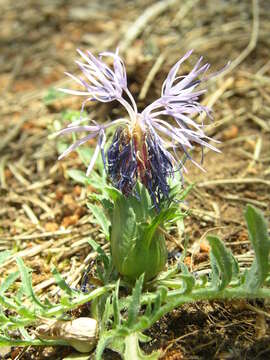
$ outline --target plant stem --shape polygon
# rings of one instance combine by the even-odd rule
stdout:
[[[151,323],[143,324],[139,322],[137,326],[135,326],[135,331],[142,331],[148,328],[152,325],[162,317],[171,311],[180,306],[187,303],[191,303],[197,301],[221,300],[244,299],[270,298],[270,288],[261,288],[252,293],[243,288],[244,287],[236,288],[227,288],[221,291],[214,288],[210,288],[196,289],[188,294],[183,294],[178,290],[174,290],[168,293],[167,296],[166,303],[160,307],[160,309],[149,319]],[[147,294],[142,297],[142,303],[146,304],[150,302],[154,302],[156,298],[154,294]]]
[[[69,304],[64,306],[65,305],[61,305],[55,306],[53,308],[46,310],[45,314],[48,315],[45,317],[49,317],[61,314],[67,311],[77,308],[77,307],[93,300],[93,299],[98,297],[110,291],[115,288],[115,284],[110,284],[112,285],[107,285],[94,290],[90,293],[85,295],[80,296]]]
[[[67,341],[63,340],[41,340],[37,339],[29,340],[11,339],[4,337],[0,336],[0,347],[3,346],[23,346],[21,347],[30,346],[50,346],[59,345],[70,346],[70,345]]]

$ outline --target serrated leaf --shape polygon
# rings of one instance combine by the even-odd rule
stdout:
[[[5,292],[5,291],[9,289],[12,284],[16,281],[20,274],[19,270],[10,274],[5,278],[1,284],[0,289],[0,293],[2,296]]]
[[[245,288],[251,292],[258,289],[263,283],[269,272],[269,260],[270,240],[268,235],[267,226],[266,222],[261,211],[250,205],[248,205],[245,213],[245,217],[248,229],[249,237],[253,247],[255,254],[255,258],[251,267],[247,273],[244,284]]]
[[[95,218],[97,222],[101,227],[106,238],[109,239],[109,232],[110,222],[107,218],[102,208],[98,206],[93,204],[87,203],[87,206],[91,211]]]
[[[32,285],[32,278],[22,259],[18,257],[16,260],[19,270],[21,275],[22,285],[24,292],[33,302],[35,304],[39,307],[43,308],[44,309],[45,307],[40,301],[36,295],[35,294]]]
[[[131,327],[136,321],[137,317],[139,313],[140,307],[140,303],[141,295],[144,279],[144,274],[142,274],[137,280],[134,289],[133,287],[132,297],[129,305],[128,312],[128,318],[126,323],[127,327]]]
[[[219,290],[223,290],[230,282],[232,278],[233,260],[231,254],[225,246],[224,244],[218,237],[209,235],[211,236],[207,236],[207,240],[209,241],[211,248],[211,252],[213,256],[215,259],[217,267],[218,267],[220,280],[219,287],[218,285]]]

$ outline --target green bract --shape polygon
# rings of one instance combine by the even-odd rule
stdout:
[[[143,273],[145,273],[145,279],[151,279],[163,269],[167,260],[167,250],[164,236],[158,226],[161,226],[168,215],[169,211],[163,211],[158,215],[151,205],[149,196],[146,192],[145,188],[142,187],[139,195],[141,199],[139,200],[132,196],[127,198],[119,192],[115,199],[112,220],[111,237],[110,235],[112,258],[113,262],[119,273],[133,280],[137,278]]]

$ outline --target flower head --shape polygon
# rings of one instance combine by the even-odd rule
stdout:
[[[71,145],[59,158],[62,158],[82,144],[95,137],[98,139],[96,149],[87,170],[87,176],[91,171],[100,151],[101,152],[105,168],[113,185],[126,195],[132,194],[138,179],[146,187],[157,208],[161,200],[168,197],[169,191],[168,178],[173,176],[175,171],[186,171],[183,162],[178,158],[179,148],[196,166],[203,168],[191,158],[189,151],[197,142],[202,148],[207,147],[215,151],[219,151],[208,142],[209,138],[203,133],[203,124],[197,122],[193,119],[194,115],[205,113],[210,117],[210,110],[199,103],[200,96],[207,90],[196,90],[203,80],[203,76],[211,65],[207,64],[202,65],[201,57],[188,75],[177,76],[181,64],[191,55],[192,51],[187,52],[172,68],[162,86],[161,97],[156,100],[139,113],[135,102],[127,86],[127,78],[124,64],[118,53],[102,52],[97,59],[89,52],[85,54],[78,50],[85,62],[76,61],[85,78],[77,77],[68,73],[69,76],[83,87],[84,91],[60,89],[68,94],[81,95],[86,98],[82,105],[82,111],[86,102],[96,100],[103,102],[117,101],[127,110],[128,118],[116,120],[100,125],[93,121],[93,125],[83,126],[79,124],[72,124],[58,133],[88,132],[89,134]],[[106,154],[104,148],[106,141],[105,131],[112,126],[116,127],[116,131]],[[104,56],[113,59],[113,68],[109,67],[103,60]]]

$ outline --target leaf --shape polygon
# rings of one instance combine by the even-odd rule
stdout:
[[[24,327],[21,327],[17,330],[19,330],[22,336],[23,340],[31,340],[29,341],[33,340]]]
[[[3,295],[8,288],[16,281],[20,274],[19,270],[10,274],[6,277],[1,284],[0,289],[0,294]]]
[[[100,331],[101,333],[105,331],[106,327],[108,325],[110,318],[112,304],[111,303],[111,298],[109,295],[106,300],[104,308],[101,319],[100,327]],[[97,306],[101,303],[100,299],[98,299],[97,300],[99,303]],[[97,317],[96,320],[98,320]],[[93,302],[92,303],[93,305]],[[99,312],[99,309],[98,310]]]
[[[68,168],[67,173],[71,179],[75,180],[74,181],[82,184],[85,185],[89,183],[89,179],[83,171],[75,169],[69,169]]]
[[[155,351],[148,355],[144,354],[142,350],[140,348],[138,339],[139,335],[136,333],[132,333],[134,334],[131,334],[125,338],[125,345],[124,360],[158,360],[160,356],[160,351]]]
[[[94,152],[94,149],[90,147],[80,146],[82,147],[78,147],[76,150],[80,158],[86,167],[87,166],[88,166],[90,162]]]
[[[47,308],[43,305],[35,294],[32,285],[32,280],[28,270],[24,264],[23,260],[19,257],[15,259],[17,260],[16,261],[21,275],[22,284],[24,292],[35,304],[44,309],[45,308]]]
[[[88,242],[93,249],[93,250],[97,252],[105,267],[108,267],[109,265],[109,258],[104,251],[101,246],[92,239],[90,239],[92,238],[88,239]]]
[[[161,295],[159,291],[157,294],[154,302],[153,313],[154,314],[158,311],[159,311],[161,304]]]
[[[126,322],[127,327],[132,327],[132,326],[136,321],[140,308],[140,301],[141,295],[144,279],[144,274],[142,274],[136,282],[134,289],[133,289],[131,301],[128,310],[128,315],[127,324]]]
[[[120,280],[119,278],[116,284],[116,287],[113,296],[113,301],[112,299],[113,305],[114,321],[114,325],[115,329],[119,324],[120,326],[120,318],[119,303],[119,298],[118,300],[119,294],[119,288]]]
[[[219,290],[223,290],[230,282],[232,278],[233,261],[232,256],[229,250],[226,248],[224,244],[218,237],[209,235],[211,236],[207,236],[207,240],[209,241],[211,248],[211,252],[213,256],[215,259],[219,272],[219,276],[221,280],[218,286]]]
[[[191,292],[195,284],[195,278],[190,274],[181,274],[180,277],[183,282],[184,286],[183,290],[183,294],[186,294]]]
[[[162,210],[159,213],[151,222],[147,227],[145,231],[144,238],[147,245],[149,247],[157,229],[164,221],[168,221],[174,218],[175,214],[175,209],[173,208],[168,208],[170,209]]]
[[[267,276],[269,271],[269,259],[270,241],[267,230],[267,225],[262,213],[257,209],[250,205],[248,205],[245,212],[245,217],[248,229],[249,237],[255,252],[255,258],[251,267],[247,273],[244,284],[245,288],[251,291],[257,290],[263,283]]]
[[[56,268],[57,267],[53,267],[52,272],[53,275],[55,279],[57,284],[66,294],[70,296],[73,295],[77,294],[77,292],[71,289],[64,279],[63,278]]]
[[[102,355],[105,349],[109,344],[115,337],[113,331],[109,331],[102,336],[100,338],[97,345],[96,350],[95,356],[95,360],[102,360]]]
[[[103,209],[100,207],[99,206],[88,203],[87,202],[87,207],[91,210],[97,222],[101,227],[106,238],[109,239],[109,232],[110,222],[107,218],[105,214]]]

